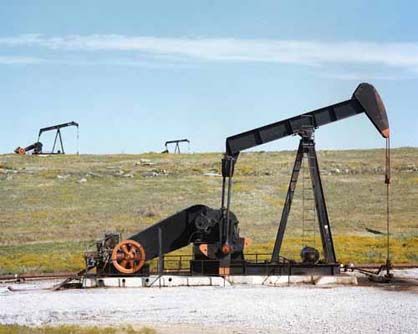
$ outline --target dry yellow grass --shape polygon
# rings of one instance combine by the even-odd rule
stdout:
[[[221,178],[203,175],[207,173],[220,173],[220,154],[163,155],[154,153],[141,155],[73,156],[57,156],[45,157],[0,155],[0,223],[2,231],[0,235],[0,273],[17,272],[77,270],[82,264],[81,254],[86,247],[106,231],[120,231],[126,237],[188,206],[199,203],[219,208]],[[367,229],[385,232],[384,150],[352,150],[348,151],[319,151],[319,159],[338,258],[343,261],[366,263],[381,262],[384,251],[382,236],[369,233]],[[253,250],[271,251],[293,163],[295,152],[259,152],[242,154],[237,165],[234,181],[232,209],[239,218],[241,234],[255,240]],[[392,188],[392,230],[394,263],[417,263],[418,209],[418,148],[393,149],[392,160],[393,171]],[[284,248],[291,256],[298,257],[302,232],[302,202],[298,186],[289,222]],[[159,176],[148,177],[153,172]]]

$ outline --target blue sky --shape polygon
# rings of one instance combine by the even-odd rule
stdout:
[[[187,137],[191,140],[190,151],[223,151],[225,137],[349,98],[357,85],[364,81],[374,84],[385,102],[391,124],[393,146],[418,146],[418,24],[416,18],[418,4],[413,1],[192,1],[12,1],[0,0],[0,112],[2,124],[0,132],[0,152],[5,153],[34,141],[39,127],[74,120],[80,122],[80,152],[85,153],[131,153],[163,150],[164,140]],[[317,148],[332,149],[384,147],[384,142],[365,116],[361,115],[317,130]],[[297,148],[297,139],[292,137],[260,148],[274,150]],[[65,129],[63,135],[68,152],[76,151],[75,129]],[[52,136],[45,136],[43,144],[50,145]]]

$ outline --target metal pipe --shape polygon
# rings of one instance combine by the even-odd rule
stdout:
[[[233,157],[228,157],[229,161],[229,171],[228,184],[227,197],[226,218],[226,240],[225,244],[230,245],[230,241],[231,237],[230,235],[232,228],[231,230],[230,221],[230,205],[231,201],[232,181],[233,160]]]
[[[223,232],[224,228],[223,224],[225,213],[225,192],[226,178],[227,177],[223,176],[222,184],[221,205],[221,209],[222,219],[220,219],[219,224],[219,241],[220,245],[222,244],[223,240]]]
[[[53,147],[51,152],[54,153],[57,139],[58,135],[58,131],[57,130],[55,137]]]
[[[385,150],[386,158],[385,183],[386,183],[386,223],[387,235],[386,246],[387,250],[386,267],[386,274],[388,277],[391,276],[390,269],[391,269],[390,250],[390,194],[391,172],[390,149],[390,137],[387,137],[386,140],[386,152]]]
[[[65,153],[64,150],[62,138],[61,133],[61,132],[58,128],[57,133],[58,131],[61,147],[61,153],[63,154]]]
[[[164,269],[164,258],[163,247],[163,243],[162,230],[160,226],[158,229],[159,251],[158,266],[158,272],[160,276],[163,275]]]

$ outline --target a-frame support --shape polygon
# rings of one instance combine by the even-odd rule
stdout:
[[[271,260],[272,263],[279,263],[280,252],[287,223],[297,182],[304,155],[306,154],[308,158],[309,169],[318,220],[325,262],[329,264],[336,263],[336,258],[329,221],[322,185],[317,157],[315,149],[315,143],[313,138],[314,128],[309,126],[298,132],[301,138],[291,177],[278,231]]]
[[[175,151],[174,152],[178,154],[182,153],[180,151],[180,149],[179,142],[176,142]]]
[[[65,154],[63,144],[61,133],[59,128],[58,127],[54,141],[53,147],[51,153],[55,153],[55,149],[57,140],[59,137],[61,149],[60,153],[63,154]]]
[[[170,144],[175,144],[174,153],[180,154],[181,152],[180,147],[180,143],[185,142],[187,142],[190,146],[190,141],[187,139],[181,139],[177,140],[173,140],[167,141],[165,143],[165,148],[166,150],[161,153],[169,153],[168,146]]]

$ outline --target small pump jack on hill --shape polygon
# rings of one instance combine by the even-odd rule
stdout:
[[[180,148],[180,144],[183,143],[188,143],[190,146],[190,142],[189,139],[179,139],[175,140],[170,140],[165,142],[165,150],[162,152],[160,153],[169,153],[168,145],[173,144],[175,144],[174,153],[180,154],[181,153]]]
[[[65,154],[63,143],[62,135],[61,133],[61,129],[66,127],[73,126],[77,127],[77,142],[78,140],[78,135],[79,123],[72,121],[70,122],[64,123],[46,127],[42,128],[39,130],[37,142],[34,143],[26,147],[17,147],[14,151],[16,154],[23,155],[32,151],[32,154],[36,155],[37,154]],[[43,152],[43,145],[40,141],[40,136],[45,132],[52,131],[56,130],[53,146],[51,151],[47,152]]]

